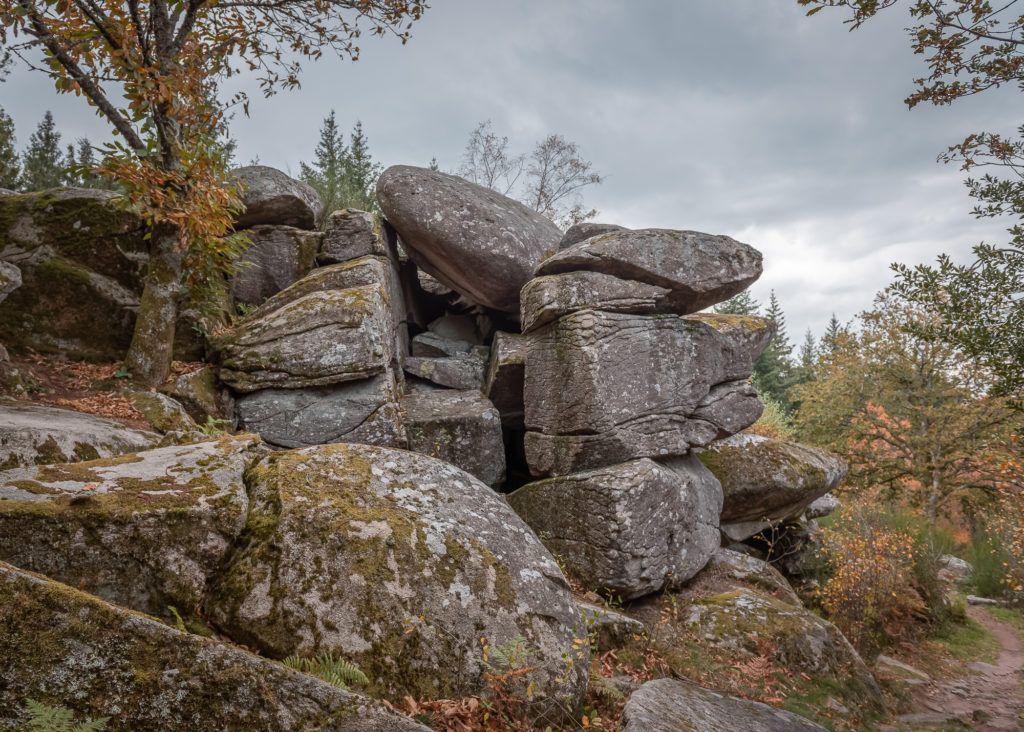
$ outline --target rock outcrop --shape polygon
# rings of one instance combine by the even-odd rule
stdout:
[[[393,166],[384,171],[377,183],[377,198],[384,215],[399,233],[406,250],[419,267],[472,302],[508,313],[519,313],[519,289],[532,278],[534,269],[543,259],[556,251],[562,234],[553,223],[521,203],[489,189],[448,174],[410,166]]]
[[[700,232],[659,229],[613,231],[588,238],[555,254],[542,262],[535,272],[537,277],[575,271],[597,272],[668,289],[670,293],[659,299],[659,311],[682,314],[693,313],[725,300],[743,291],[760,276],[762,269],[762,255],[754,248],[725,236],[705,234]]]
[[[623,711],[621,730],[625,732],[648,732],[654,730],[693,730],[701,732],[736,732],[740,730],[756,730],[760,732],[824,732],[825,728],[793,713],[771,707],[765,704],[718,693],[693,684],[673,679],[659,679],[646,683],[631,696]]]
[[[838,456],[822,449],[751,435],[742,434],[717,442],[698,456],[722,483],[725,497],[721,519],[723,523],[748,524],[753,527],[800,514],[815,500],[837,487],[846,475],[848,465]]]
[[[251,306],[260,305],[268,298],[302,278],[313,269],[324,237],[322,233],[307,231],[289,226],[262,224],[240,232],[248,237],[251,243],[239,260],[238,269],[233,276],[231,290],[234,303]]]
[[[417,389],[404,397],[400,403],[405,415],[410,450],[435,457],[458,467],[490,486],[496,486],[504,480],[506,466],[500,416],[494,405],[477,390],[431,389]]]
[[[30,720],[26,699],[70,711],[78,722],[107,718],[111,729],[140,730],[254,729],[265,730],[372,732],[425,732],[429,729],[373,701],[234,647],[172,628],[151,618],[115,606],[80,591],[0,562],[0,664],[4,669],[0,700],[4,720],[20,728]]]

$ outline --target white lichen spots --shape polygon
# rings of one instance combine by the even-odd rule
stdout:
[[[519,574],[521,579],[526,582],[542,580],[544,578],[542,574],[534,569],[526,567],[520,570]]]
[[[448,588],[448,594],[454,596],[459,602],[463,609],[467,608],[472,598],[471,588],[467,585],[453,581]]]
[[[362,587],[368,586],[366,580],[361,574],[353,573],[348,576],[349,583],[355,586]]]

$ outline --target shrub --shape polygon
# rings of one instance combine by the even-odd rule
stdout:
[[[946,606],[944,594],[938,579],[938,557],[942,552],[944,541],[942,536],[926,530],[917,530],[903,517],[868,511],[859,505],[846,510],[830,527],[823,530],[823,547],[821,552],[827,571],[827,578],[816,596],[822,608],[863,654],[871,657],[894,643],[917,636],[929,624],[945,620],[951,612]],[[905,524],[897,529],[894,524]]]

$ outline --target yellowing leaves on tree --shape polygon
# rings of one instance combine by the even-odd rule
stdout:
[[[416,0],[131,0],[87,0],[51,3],[40,0],[0,0],[0,42],[33,68],[50,76],[59,92],[79,92],[111,124],[119,139],[106,147],[100,174],[120,185],[151,226],[149,270],[126,363],[134,378],[153,387],[169,374],[172,341],[183,280],[211,278],[238,253],[242,242],[227,235],[240,202],[239,193],[228,178],[221,138],[226,108],[249,101],[243,93],[225,101],[219,98],[219,83],[242,72],[254,75],[264,95],[298,86],[302,60],[319,58],[325,49],[354,60],[358,55],[357,39],[367,25],[374,35],[392,34],[405,43],[411,22],[421,17],[426,5]],[[124,104],[114,102],[114,95],[123,93]]]

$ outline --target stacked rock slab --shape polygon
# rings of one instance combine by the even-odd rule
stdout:
[[[236,391],[236,414],[240,427],[258,432],[267,442],[284,448],[332,442],[353,442],[401,447],[407,445],[396,402],[400,393],[396,331],[392,304],[397,296],[388,259],[372,256],[321,268],[272,297],[233,330],[214,340],[221,359],[221,379]]]
[[[585,587],[628,600],[678,585],[700,571],[719,544],[718,522],[722,504],[722,485],[690,451],[751,425],[760,415],[762,407],[748,381],[754,360],[774,336],[773,324],[757,317],[692,313],[741,292],[761,274],[761,256],[756,250],[729,237],[658,229],[634,231],[601,226],[594,236],[567,246],[536,268],[537,277],[522,289],[521,318],[526,343],[524,395],[525,452],[531,473],[548,479],[526,485],[510,496],[510,502]]]

